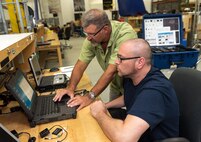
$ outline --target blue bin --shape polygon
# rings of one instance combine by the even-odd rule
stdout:
[[[152,62],[153,66],[154,66],[160,69],[167,69],[171,67],[171,65],[177,65],[177,67],[195,67],[198,59],[199,53],[200,52],[194,49],[186,50],[188,51],[179,52],[175,52],[159,53],[153,53],[152,58]]]

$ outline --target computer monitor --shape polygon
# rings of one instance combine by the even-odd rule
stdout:
[[[180,45],[182,40],[182,29],[183,31],[182,24],[181,15],[179,14],[158,14],[154,15],[145,15],[143,18],[143,25],[144,39],[148,41],[151,47],[152,46],[165,46]]]
[[[0,123],[0,142],[20,142],[18,138],[17,140],[17,137],[15,136],[6,128]]]

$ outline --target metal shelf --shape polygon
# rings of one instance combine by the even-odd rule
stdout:
[[[152,13],[158,12],[163,13],[164,13],[174,10],[180,10],[180,4],[182,0],[160,0],[156,1],[152,0],[152,8],[151,6],[152,11],[151,9]]]

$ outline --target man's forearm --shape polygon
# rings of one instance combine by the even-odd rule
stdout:
[[[123,125],[123,121],[118,119],[114,119],[110,117],[110,116],[105,113],[101,113],[98,115],[99,116],[95,118],[99,124],[105,134],[111,141],[115,141],[116,142],[118,138],[121,134],[121,132]],[[109,127],[108,125],[109,123]],[[122,141],[121,139],[120,141]]]

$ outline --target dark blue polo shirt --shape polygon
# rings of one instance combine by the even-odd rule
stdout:
[[[143,135],[140,140],[141,141],[146,141],[146,142],[163,139],[167,138],[176,137],[179,135],[179,107],[176,95],[172,85],[168,79],[157,69],[152,67],[150,71],[146,76],[139,84],[135,86],[133,83],[131,79],[125,78],[124,81],[124,94],[125,104],[127,109],[127,113],[141,118],[147,122],[150,126],[150,127]]]

